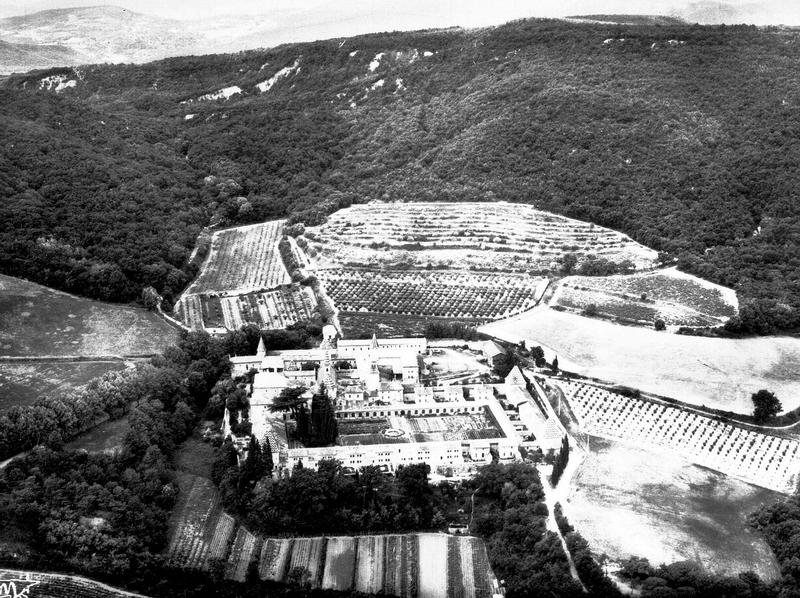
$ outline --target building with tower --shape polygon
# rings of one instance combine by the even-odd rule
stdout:
[[[423,461],[429,464],[434,472],[461,471],[495,460],[507,461],[520,458],[519,445],[532,435],[542,439],[544,450],[556,444],[546,418],[527,390],[527,381],[522,371],[514,367],[502,383],[473,382],[431,375],[425,359],[431,357],[426,338],[404,338],[353,340],[339,340],[334,327],[324,331],[321,347],[310,349],[269,351],[262,339],[254,356],[231,357],[234,378],[254,371],[249,391],[249,418],[252,434],[271,449],[276,466],[291,469],[299,463],[313,467],[322,459],[337,459],[350,471],[366,465],[376,465],[390,473],[400,465]],[[339,424],[339,436],[335,445],[323,447],[305,447],[294,438],[295,423],[289,414],[270,412],[271,403],[287,388],[304,389],[307,403],[323,386],[335,409],[335,417]],[[223,422],[223,434],[230,434],[228,413]]]

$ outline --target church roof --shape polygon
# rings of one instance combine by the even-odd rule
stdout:
[[[515,365],[510,371],[504,380],[505,384],[524,386],[526,382],[526,380],[522,372],[519,367]]]
[[[487,358],[491,359],[498,355],[505,354],[506,352],[503,348],[494,341],[490,340],[484,342],[483,347],[483,351]]]

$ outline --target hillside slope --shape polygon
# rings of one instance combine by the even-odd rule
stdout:
[[[64,46],[52,44],[29,44],[8,42],[0,40],[0,72],[19,72],[37,68],[44,68],[56,64],[68,64],[78,62],[78,56],[70,49]]]
[[[800,204],[797,197],[800,157],[797,65],[800,49],[796,33],[741,27],[582,24],[528,20],[477,31],[452,30],[372,35],[227,55],[179,58],[142,65],[95,66],[10,77],[0,91],[2,154],[0,161],[0,220],[13,224],[0,232],[0,270],[102,298],[133,298],[144,284],[152,284],[170,298],[193,274],[185,261],[195,235],[206,222],[250,222],[283,217],[316,225],[337,208],[374,199],[520,202],[619,230],[677,260],[682,268],[737,290],[742,304],[740,330],[761,333],[799,328],[800,316]],[[65,86],[58,92],[40,89],[42,79],[57,74]]]

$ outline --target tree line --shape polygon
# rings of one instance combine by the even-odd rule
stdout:
[[[237,462],[235,447],[228,441],[223,444],[214,465],[214,481],[219,485],[226,508],[238,514],[250,529],[266,534],[342,534],[414,531],[441,528],[446,521],[442,511],[446,500],[440,489],[433,488],[428,480],[430,468],[425,462],[398,467],[393,477],[387,476],[378,466],[365,466],[354,472],[345,471],[339,461],[328,459],[321,460],[314,469],[300,463],[289,473],[273,477],[269,463],[255,449],[256,461],[250,464],[250,457],[241,464]]]

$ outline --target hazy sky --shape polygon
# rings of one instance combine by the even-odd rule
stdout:
[[[400,26],[408,22],[432,26],[454,25],[473,26],[497,24],[516,18],[539,16],[557,17],[575,14],[606,13],[663,14],[686,14],[701,7],[710,7],[720,13],[733,9],[736,15],[746,15],[747,22],[800,24],[800,0],[472,0],[115,0],[0,0],[0,16],[29,13],[50,8],[111,4],[148,14],[181,19],[195,19],[228,14],[255,14],[276,16],[288,13],[314,14],[317,22],[350,22],[361,18],[382,29],[405,28]]]

